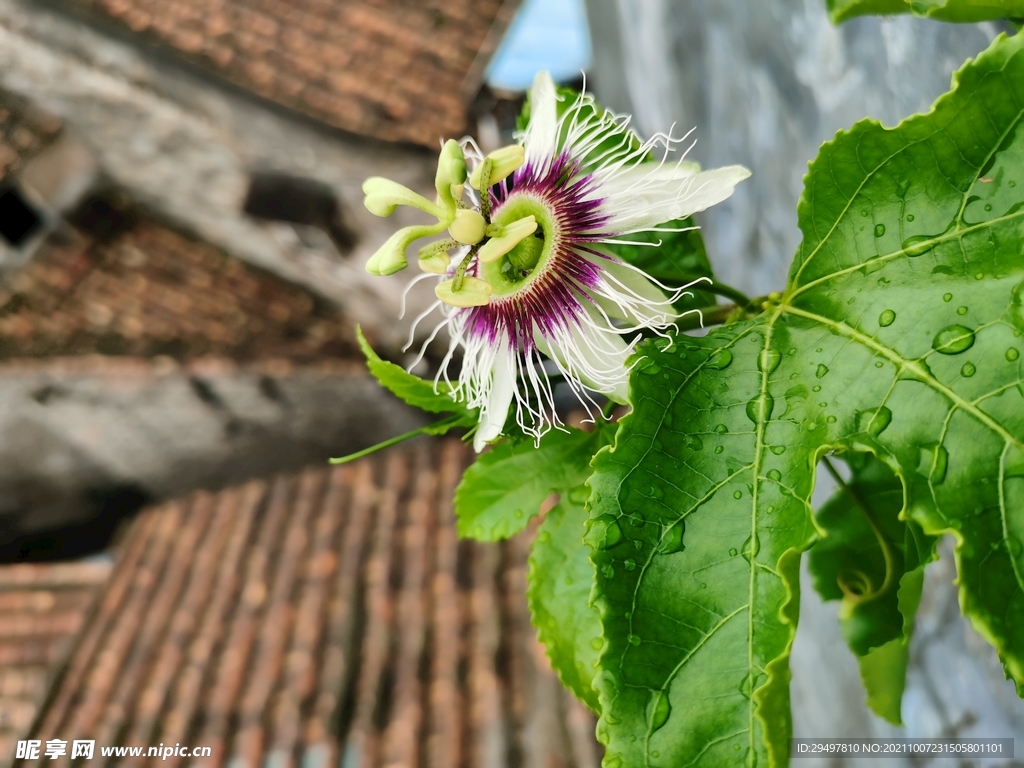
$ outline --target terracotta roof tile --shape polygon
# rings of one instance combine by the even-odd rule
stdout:
[[[111,560],[99,559],[77,563],[57,564],[21,564],[0,566],[0,766],[8,767],[13,759],[15,742],[27,733],[45,698],[54,672],[66,658],[100,591],[110,577],[113,565]]]
[[[441,137],[461,134],[467,127],[467,94],[464,85],[478,78],[481,58],[489,55],[499,36],[491,32],[505,28],[519,0],[447,0],[443,3],[400,0],[221,0],[65,0],[76,7],[109,18],[254,93],[343,129],[387,140],[417,143],[434,148]],[[437,92],[457,95],[442,106],[434,99]],[[326,95],[310,98],[296,82]]]
[[[181,359],[213,355],[245,360],[272,357],[297,361],[354,356],[354,330],[343,314],[306,290],[144,218],[128,231],[106,242],[79,235],[51,238],[22,270],[0,287],[0,358],[50,356],[94,353],[142,356],[164,354]]]
[[[27,161],[51,144],[59,135],[63,126],[62,121],[56,117],[40,110],[23,97],[0,90],[0,181],[10,174],[16,174]]]
[[[560,689],[530,626],[524,595],[529,533],[495,546],[456,540],[451,498],[469,455],[459,441],[425,443],[333,470],[317,469],[166,504],[142,513],[130,528],[104,597],[82,634],[33,731],[33,738],[95,738],[98,745],[188,744],[212,747],[214,757],[201,765],[406,766],[440,767],[533,765],[596,768],[601,754],[593,736],[594,718]],[[126,759],[118,765],[140,766],[146,761]],[[171,756],[168,767],[185,762]]]

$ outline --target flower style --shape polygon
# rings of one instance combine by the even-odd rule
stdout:
[[[604,246],[641,231],[678,231],[658,226],[697,213],[729,197],[737,183],[750,175],[745,168],[733,166],[702,172],[694,163],[651,161],[651,152],[660,145],[668,152],[676,141],[662,134],[642,143],[623,118],[598,108],[590,94],[582,94],[571,103],[559,96],[548,73],[540,73],[530,90],[530,122],[517,143],[483,157],[471,139],[443,145],[436,178],[436,203],[383,178],[371,178],[363,185],[369,211],[387,216],[401,203],[435,216],[437,224],[404,228],[391,237],[366,266],[372,274],[391,274],[406,267],[405,251],[415,239],[448,231],[449,237],[419,249],[419,264],[426,273],[440,276],[434,305],[416,321],[439,308],[443,316],[427,344],[446,326],[451,342],[438,375],[450,383],[448,369],[460,348],[463,362],[451,396],[481,410],[473,445],[478,451],[502,433],[513,402],[519,428],[537,438],[560,423],[554,407],[554,386],[544,362],[547,357],[592,417],[596,406],[592,392],[625,404],[628,392],[628,359],[643,330],[664,332],[678,316],[672,304],[695,283],[671,289],[613,255]]]

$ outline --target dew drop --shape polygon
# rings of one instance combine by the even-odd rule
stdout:
[[[660,757],[660,751],[656,750],[652,750],[651,754],[653,758],[657,758]]]
[[[960,372],[963,377],[968,378],[973,376],[976,372],[976,366],[972,363],[968,361],[962,367]]]
[[[1011,361],[1016,361],[1019,356],[1019,352],[1016,348],[1012,347],[1007,349],[1005,356],[1006,360]]]
[[[659,553],[664,554],[673,554],[684,550],[683,537],[685,528],[683,520],[681,520],[665,531],[658,546]]]
[[[820,379],[827,375],[829,371],[828,367],[823,364],[819,364],[816,369],[815,374],[816,378]]]
[[[888,327],[894,322],[896,315],[894,311],[890,309],[885,309],[880,315],[878,321],[880,327]]]
[[[876,363],[874,364],[876,368],[882,368],[884,365],[883,361],[879,361],[874,362]]]
[[[790,380],[794,380],[798,378],[799,374],[798,372],[794,372],[789,375]]]
[[[733,494],[733,498],[738,500],[742,498],[742,491],[736,490]]]
[[[729,555],[733,557],[737,556],[739,553],[737,549],[735,548],[730,548],[729,551]]]
[[[819,407],[824,408],[828,406],[827,402],[821,402],[817,405],[819,405]]]
[[[812,387],[812,391],[815,392],[819,392],[821,389],[821,385],[815,385]]]
[[[939,331],[933,340],[932,346],[935,351],[943,354],[950,355],[962,353],[971,347],[975,340],[974,330],[961,325],[951,325]]]
[[[984,273],[980,272],[979,272],[975,274],[975,279],[980,281],[984,279]]]
[[[637,635],[629,634],[627,639],[629,643],[635,647],[641,645],[641,638]]]
[[[776,469],[772,469],[767,472],[767,478],[776,481],[780,481],[782,476],[780,471]]]
[[[862,210],[861,212],[861,216],[863,217],[867,217],[869,214],[870,213],[866,210]]]
[[[921,447],[919,453],[918,473],[929,479],[933,485],[941,485],[945,479],[948,465],[948,452],[944,446],[939,443],[930,443]]]
[[[909,238],[902,243],[902,249],[906,256],[913,258],[920,256],[930,251],[935,247],[936,241],[934,237],[924,235],[920,236],[914,236]]]
[[[770,348],[762,351],[759,355],[757,361],[758,370],[769,374],[777,368],[781,359],[781,354],[775,350]]]
[[[788,355],[791,356],[795,355],[797,352],[797,348],[795,347],[791,347],[787,352]]]
[[[742,555],[748,562],[758,554],[760,546],[758,536],[754,535],[745,541],[742,550]]]
[[[765,392],[762,396],[755,398],[748,402],[746,409],[746,415],[753,423],[758,424],[761,420],[763,415],[764,422],[770,419],[774,406],[774,399],[770,393]]]
[[[707,584],[705,583],[701,583],[700,586],[701,589],[705,589],[707,588]]]
[[[817,353],[821,353],[823,352],[823,348],[819,347],[820,348],[816,348],[815,352]]]
[[[956,313],[961,316],[965,315],[968,311],[968,307],[964,306],[961,306],[957,308]]]
[[[602,566],[601,571],[602,574],[605,578],[610,579],[614,578],[615,574],[614,569],[610,564],[606,564]]]
[[[834,423],[837,421],[837,417],[833,415],[830,415],[826,417],[826,422],[832,424],[830,423]]]
[[[1016,186],[1016,182],[1013,180],[1009,180],[1007,183],[1010,188],[1014,188]]]
[[[728,433],[728,427],[724,424],[720,423],[714,427],[714,432],[718,434],[724,434]]]
[[[913,222],[915,218],[916,217],[912,214],[907,214],[905,219],[909,222]]]
[[[696,452],[702,451],[704,446],[702,440],[695,435],[687,435],[685,439],[688,448]]]
[[[990,212],[992,210],[992,206],[991,204],[987,204],[983,207],[986,212]]]
[[[733,359],[733,353],[728,349],[723,349],[715,353],[707,363],[707,367],[713,370],[720,370],[724,369],[730,365]]]
[[[714,452],[716,454],[721,454],[724,450],[723,446],[719,445],[715,447]]]
[[[882,433],[889,425],[892,419],[892,412],[887,406],[880,406],[876,408],[857,412],[857,426],[858,430],[876,437]]]
[[[661,691],[653,691],[648,706],[648,721],[653,732],[664,726],[668,719],[670,714],[670,707],[667,694]],[[652,756],[658,757],[653,752]]]
[[[604,644],[604,640],[599,637],[594,637],[590,642],[590,646],[594,651],[599,651],[603,648]]]
[[[943,301],[948,303],[953,297],[953,294],[948,292],[943,295]]]
[[[782,445],[774,445],[770,447],[771,452],[776,455],[782,455],[786,450],[786,446]]]
[[[632,571],[636,568],[636,564],[635,560],[631,559],[626,559],[623,564],[627,571]]]
[[[616,518],[611,515],[603,515],[595,519],[588,521],[588,527],[584,539],[585,543],[593,549],[602,550],[608,549],[619,543],[623,537],[623,532]]]
[[[877,237],[882,237],[885,233],[886,229],[884,224],[877,224],[874,229],[874,235],[877,239]]]

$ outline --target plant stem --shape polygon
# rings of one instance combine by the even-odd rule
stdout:
[[[676,326],[680,331],[697,329],[709,325],[721,325],[738,307],[734,304],[718,305],[713,307],[684,315],[674,322]]]
[[[456,425],[460,417],[456,416],[451,416],[381,442],[357,452],[342,457],[329,459],[329,464],[336,465],[348,463],[359,459],[423,434],[442,434],[452,427]]]

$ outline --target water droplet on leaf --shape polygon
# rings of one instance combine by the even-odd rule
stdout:
[[[874,229],[874,233],[875,237],[882,237],[885,233],[886,229],[884,224],[877,224]]]
[[[961,316],[965,315],[968,311],[968,307],[964,306],[961,306],[957,308],[956,313]]]
[[[769,374],[777,368],[781,360],[781,356],[779,352],[773,349],[765,349],[759,354],[757,362],[758,369]]]
[[[829,371],[828,367],[823,364],[819,364],[816,369],[815,374],[816,378],[820,379],[827,375]]]
[[[1016,361],[1019,356],[1019,351],[1015,348],[1012,347],[1007,349],[1005,356],[1006,360],[1011,361]]]
[[[738,555],[738,550],[735,548],[730,548],[729,551],[729,555],[734,557]]]
[[[913,258],[920,256],[930,251],[935,247],[936,241],[934,237],[924,235],[920,236],[914,236],[909,238],[902,243],[902,249],[906,256]]]
[[[684,550],[683,537],[685,527],[684,522],[681,520],[670,527],[664,534],[658,546],[658,551],[662,554],[673,554]]]
[[[976,372],[976,368],[974,364],[968,361],[962,367],[960,372],[962,376],[968,378],[973,376]]]
[[[880,315],[878,321],[880,327],[888,327],[894,322],[896,315],[894,311],[890,309],[885,309]]]
[[[749,401],[746,407],[746,415],[753,423],[758,424],[761,420],[768,421],[774,408],[774,399],[770,393],[764,392],[762,395]]]
[[[715,447],[714,452],[716,454],[721,454],[724,450],[723,446],[719,445]]]
[[[876,437],[882,433],[889,425],[892,419],[892,412],[887,406],[880,406],[876,408],[857,412],[857,426],[858,430]]]
[[[944,293],[943,298],[944,302],[948,302],[953,298],[953,294],[951,293]]]
[[[610,564],[606,564],[602,566],[601,571],[602,574],[605,578],[610,579],[614,578],[615,574],[614,569]]]
[[[707,367],[713,370],[720,370],[724,369],[730,365],[733,359],[733,353],[728,349],[723,349],[714,354],[708,362]]]
[[[918,473],[929,479],[934,486],[942,484],[946,476],[948,461],[948,452],[941,443],[929,443],[920,448],[919,456]]]
[[[781,480],[781,472],[776,469],[772,469],[767,472],[767,478],[772,480],[777,481]]]
[[[909,222],[914,222],[915,218],[914,214],[907,214],[905,219]]]
[[[611,548],[620,542],[623,537],[623,532],[616,518],[611,515],[603,515],[595,519],[588,521],[586,533],[584,537],[585,543],[593,549],[600,550]]]
[[[629,634],[627,639],[630,644],[634,646],[639,646],[641,643],[641,638],[637,635]]]
[[[782,455],[786,450],[786,446],[782,445],[775,445],[770,447],[771,452],[776,455]]]
[[[933,340],[932,346],[935,351],[943,354],[950,355],[962,353],[971,347],[975,340],[974,330],[961,325],[951,325],[939,331]]]
[[[633,571],[636,566],[636,562],[632,559],[626,559],[623,564],[627,571]]]
[[[664,726],[669,718],[670,712],[670,707],[667,694],[661,691],[652,691],[651,699],[648,705],[648,721],[650,724],[650,728],[653,732]]]
[[[736,490],[733,494],[733,498],[738,500],[742,498],[742,491]]]
[[[718,434],[725,434],[729,431],[726,425],[720,423],[714,427],[714,431]]]

